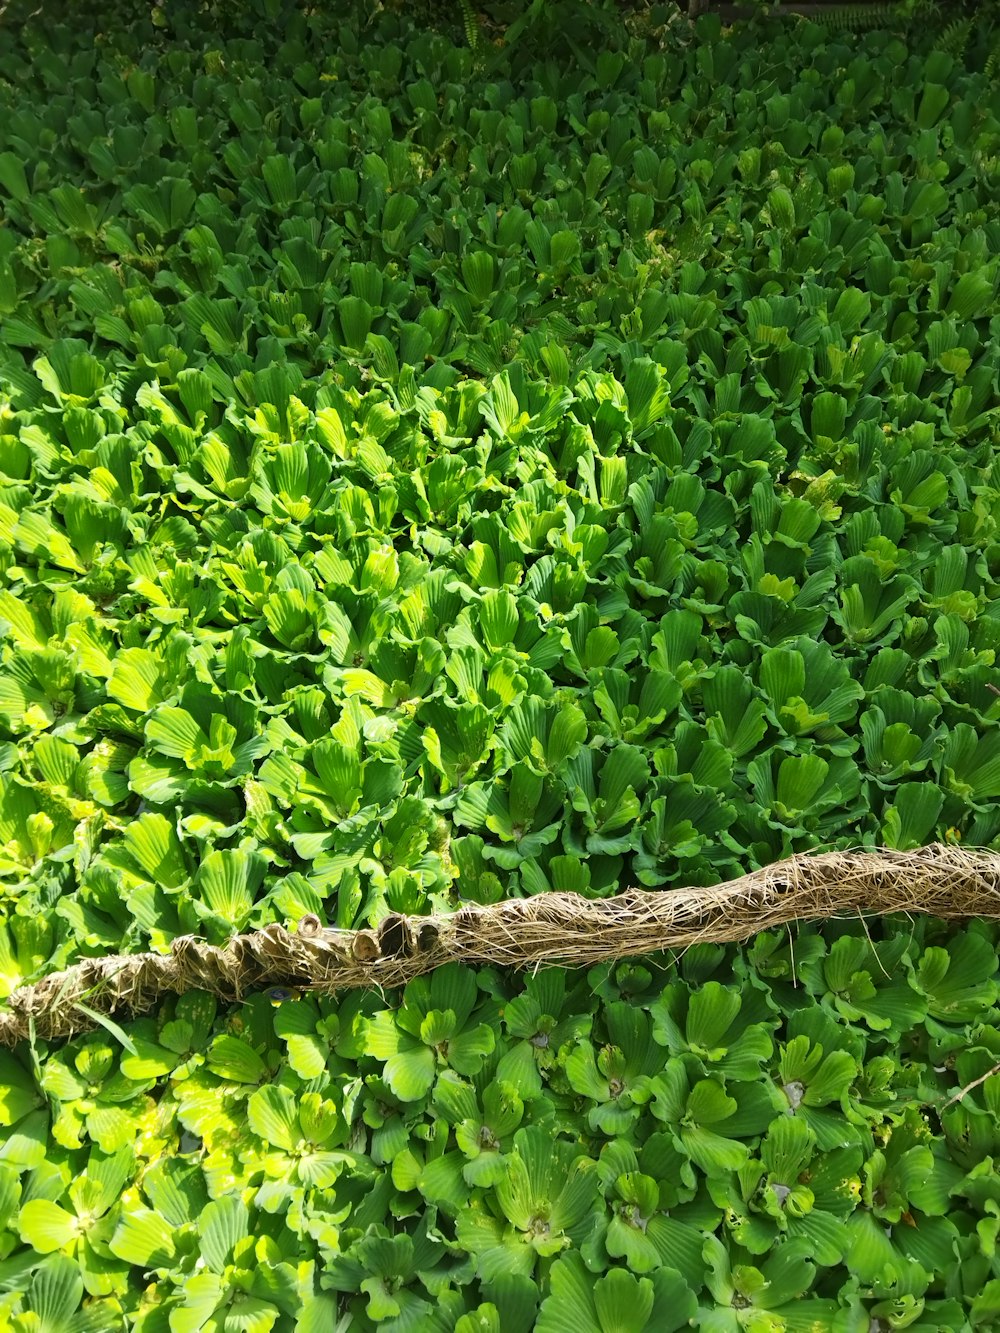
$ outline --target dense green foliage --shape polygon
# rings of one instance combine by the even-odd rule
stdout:
[[[632,32],[595,44],[471,51],[388,14],[359,23],[315,16],[202,37],[196,7],[118,27],[29,25],[0,52],[0,991],[78,958],[316,915],[344,926],[505,896],[714,882],[799,849],[1000,838],[1000,462],[998,458],[1000,97],[984,71],[989,36],[941,49],[876,32],[859,41],[801,24],[754,48],[707,21],[669,53]],[[528,980],[450,967],[394,996],[257,997],[227,1010],[196,994],[99,1035],[0,1055],[0,1309],[16,1333],[138,1328],[147,1333],[317,1333],[330,1329],[594,1331],[991,1328],[999,1319],[997,1074],[945,1110],[945,1101],[1000,1060],[996,929],[918,921],[762,935],[752,946]]]

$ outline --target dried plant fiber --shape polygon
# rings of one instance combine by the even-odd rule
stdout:
[[[445,916],[387,916],[375,930],[324,929],[315,917],[302,918],[294,931],[276,924],[214,946],[191,936],[175,939],[168,955],[146,953],[92,958],[13,991],[0,1013],[0,1044],[11,1046],[27,1037],[58,1038],[95,1026],[86,1009],[113,1018],[148,1012],[164,994],[200,989],[232,1001],[264,986],[328,992],[354,988],[395,988],[445,963],[487,964],[516,970],[543,965],[583,966],[707,942],[745,941],[757,932],[797,921],[918,912],[943,918],[1000,917],[1000,852],[936,844],[915,851],[844,851],[797,855],[717,886],[655,891],[630,890],[602,901],[556,892],[484,906],[468,904]]]

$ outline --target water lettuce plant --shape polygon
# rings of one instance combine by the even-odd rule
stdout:
[[[345,928],[515,896],[713,884],[797,851],[1000,839],[998,170],[1000,114],[987,25],[849,35],[804,20],[749,44],[705,14],[694,28],[587,7],[550,44],[452,41],[391,4],[305,9],[252,0],[234,14],[186,0],[0,26],[0,475],[0,993],[83,958],[315,918]],[[63,1044],[35,1040],[0,1056],[0,1322],[19,1333],[317,1333],[331,1329],[483,1331],[990,1329],[1000,1318],[996,1183],[1000,990],[994,925],[844,921],[575,973],[445,969],[394,994],[309,997],[281,989],[228,1002],[196,991]]]

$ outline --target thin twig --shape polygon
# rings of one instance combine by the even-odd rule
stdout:
[[[1000,1072],[1000,1061],[982,1075],[968,1084],[956,1093],[940,1107],[942,1112],[965,1097],[970,1092],[987,1081],[992,1076]]]

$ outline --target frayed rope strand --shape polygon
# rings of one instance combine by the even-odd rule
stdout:
[[[231,1002],[267,986],[328,993],[355,988],[393,989],[448,962],[519,969],[543,965],[578,967],[703,943],[745,941],[758,932],[802,920],[918,912],[943,918],[1000,917],[1000,852],[935,844],[915,851],[833,852],[797,855],[717,886],[646,891],[633,889],[601,901],[559,891],[490,905],[464,905],[453,913],[431,916],[389,915],[375,929],[351,931],[324,928],[315,916],[301,919],[294,932],[275,924],[216,946],[190,936],[175,939],[169,954],[136,954],[87,959],[13,992],[0,1012],[0,1045],[12,1046],[29,1036],[58,1039],[94,1027],[94,1013],[110,1018],[147,1013],[164,995],[202,989]]]

